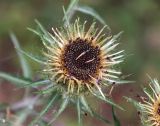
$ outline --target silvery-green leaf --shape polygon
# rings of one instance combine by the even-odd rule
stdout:
[[[38,80],[40,81],[31,82],[27,84],[21,86],[21,88],[30,87],[35,87],[43,85],[46,85],[50,83],[50,80]]]
[[[112,105],[112,114],[114,122],[114,126],[121,126],[120,122],[115,114],[114,107]]]
[[[19,50],[21,50],[19,43],[15,35],[11,32],[10,35],[10,39],[11,37],[12,43],[13,43],[15,48],[16,48],[16,51],[18,55],[22,69],[23,75],[25,78],[30,78],[31,76],[31,70],[28,63],[23,54],[18,51]]]
[[[82,126],[81,111],[80,100],[79,96],[77,99],[77,107],[78,119],[78,125],[81,126]]]
[[[133,104],[137,109],[141,109],[142,108],[140,103],[132,99],[125,96],[123,97],[129,102]]]
[[[122,107],[115,103],[110,99],[106,97],[105,98],[98,94],[93,94],[99,99],[100,99],[105,102],[109,104],[122,110],[124,110]]]
[[[59,94],[57,94],[50,100],[49,101],[45,107],[44,107],[40,113],[36,118],[37,119],[33,120],[29,126],[34,126],[35,123],[39,120],[40,120],[40,119],[49,109],[54,103],[59,96]]]
[[[6,73],[0,72],[0,78],[2,78],[9,81],[13,83],[17,86],[22,86],[32,83],[31,81],[21,78],[17,77],[14,76]]]
[[[67,106],[69,102],[69,97],[65,97],[67,98],[64,98],[61,104],[59,109],[58,110],[55,114],[54,118],[48,123],[48,126],[50,126],[50,124],[52,124],[57,118],[65,109]]]
[[[106,123],[106,124],[110,124],[110,121],[105,118],[99,114],[92,110],[93,116],[98,119]]]
[[[49,87],[45,89],[41,90],[35,93],[46,95],[44,94],[50,94],[57,90],[58,86],[51,86],[53,87]]]
[[[19,112],[18,113],[17,115],[18,117],[13,123],[12,125],[15,126],[22,126],[31,112],[33,112],[31,110],[27,108],[28,109],[25,109]]]
[[[73,16],[75,12],[75,10],[77,7],[79,0],[71,0],[68,7],[66,11],[65,10],[63,7],[64,15],[63,19],[65,22],[64,23],[65,25],[69,23],[70,20]]]
[[[35,61],[41,64],[46,64],[46,62],[39,58],[35,56],[34,56],[30,53],[24,51],[20,49],[17,49],[19,52],[25,55]]]
[[[89,112],[92,117],[93,115],[92,111],[86,100],[84,96],[80,96],[80,101],[83,106],[87,112]]]
[[[79,5],[76,9],[76,10],[81,12],[92,16],[102,23],[104,25],[106,25],[105,21],[101,18],[101,17],[95,10],[88,6],[81,6]]]

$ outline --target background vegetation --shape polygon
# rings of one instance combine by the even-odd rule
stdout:
[[[140,126],[140,121],[137,112],[132,105],[126,102],[123,98],[123,96],[129,96],[135,99],[139,99],[138,96],[142,95],[142,87],[147,84],[148,84],[149,80],[146,74],[148,74],[152,77],[157,77],[160,81],[160,10],[160,1],[158,0],[111,0],[80,0],[79,4],[82,5],[89,6],[97,11],[102,18],[105,20],[112,30],[112,34],[116,34],[121,31],[125,31],[121,37],[120,48],[125,49],[126,57],[125,62],[121,64],[120,68],[122,69],[124,75],[123,77],[128,80],[134,80],[137,82],[133,83],[115,87],[112,93],[112,97],[117,103],[122,105],[126,110],[125,112],[120,110],[116,110],[117,115],[122,125],[123,126]],[[2,71],[14,74],[20,76],[22,73],[17,55],[12,43],[9,35],[10,31],[15,33],[19,41],[22,48],[34,54],[41,54],[41,48],[43,48],[42,44],[39,38],[25,28],[30,27],[34,28],[36,26],[34,20],[34,19],[38,19],[50,32],[51,27],[60,27],[63,23],[62,19],[63,17],[63,13],[62,6],[67,7],[69,3],[69,0],[0,0],[0,71]],[[14,106],[17,102],[21,101],[24,96],[24,89],[17,88],[7,81],[0,80],[0,101],[1,109],[5,104],[5,106],[10,105]],[[68,108],[59,118],[56,122],[55,126],[75,126],[77,123],[77,119],[75,116],[74,109]],[[100,106],[96,105],[95,106],[100,112],[103,116],[112,120],[112,116],[110,106],[108,106],[104,103],[101,103]],[[84,125],[89,126],[93,125],[106,126],[104,123],[86,116],[84,119]],[[40,66],[36,63],[28,59],[31,66],[33,72],[32,75],[38,74],[40,70]],[[86,20],[93,21],[93,17],[77,12],[75,17],[81,17],[82,21]],[[0,109],[0,122],[3,115],[7,110]],[[33,96],[30,93],[31,98],[27,100],[32,100]],[[16,113],[16,109],[10,113]],[[35,81],[38,77],[34,76]],[[92,102],[94,103],[94,99]]]

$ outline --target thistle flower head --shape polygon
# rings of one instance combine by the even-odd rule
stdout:
[[[150,85],[151,92],[149,92],[145,91],[145,92],[147,95],[149,100],[147,102],[146,99],[142,105],[141,103],[142,111],[143,109],[142,114],[144,123],[145,123],[151,126],[160,126],[160,86],[158,82],[159,81],[155,79],[152,81],[152,85]]]
[[[140,113],[140,117],[143,125],[146,126],[160,126],[160,86],[157,79],[153,79],[155,80],[150,80],[152,81],[150,85],[149,83],[150,90],[146,90],[146,89],[145,87],[144,91],[148,98],[140,97],[142,100],[142,102],[137,102],[131,99],[128,100],[135,103],[133,104],[136,105],[137,108]]]
[[[119,34],[113,37],[109,36],[105,36],[105,34],[102,34],[106,26],[104,26],[101,30],[97,31],[95,27],[95,23],[91,24],[88,30],[85,27],[86,21],[81,26],[78,18],[74,23],[69,25],[65,27],[60,30],[52,28],[54,35],[51,36],[54,41],[49,44],[45,44],[48,51],[45,55],[48,59],[46,68],[44,71],[48,74],[50,79],[57,85],[61,85],[68,94],[74,94],[72,95],[88,92],[94,93],[95,90],[97,90],[104,96],[103,92],[101,91],[101,87],[110,83],[115,83],[118,78],[116,74],[120,74],[120,72],[115,71],[113,68],[114,65],[119,63],[123,61],[121,58],[123,57],[122,52],[124,51],[121,51],[114,53],[113,52],[116,47],[119,43],[114,43],[119,35]]]
[[[92,23],[88,30],[86,27],[86,21],[81,25],[78,18],[73,24],[70,24],[60,29],[60,30],[56,28],[52,28],[53,31],[53,35],[45,30],[42,25],[38,21],[37,23],[40,28],[41,32],[39,32],[32,30],[32,31],[40,36],[47,50],[44,54],[46,58],[45,66],[44,73],[48,75],[50,86],[40,91],[40,93],[45,94],[51,94],[52,100],[48,104],[44,110],[47,110],[57,99],[62,101],[61,105],[56,114],[54,119],[51,120],[49,124],[50,124],[63,112],[67,105],[68,105],[69,101],[77,105],[78,120],[80,125],[81,113],[86,112],[95,117],[103,119],[95,113],[89,105],[86,99],[86,94],[91,94],[95,96],[99,99],[121,109],[123,109],[119,105],[115,104],[112,100],[106,98],[105,94],[103,93],[102,88],[111,84],[120,83],[118,75],[122,72],[117,71],[112,67],[117,64],[123,61],[123,50],[116,52],[115,49],[119,43],[115,43],[117,39],[121,33],[112,37],[113,36],[106,36],[104,33],[105,26],[98,31],[95,27],[95,23]],[[42,115],[46,112],[42,111]],[[37,117],[36,121],[39,119]]]

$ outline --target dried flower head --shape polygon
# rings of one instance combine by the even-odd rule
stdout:
[[[149,84],[150,90],[144,89],[145,94],[149,97],[147,98],[140,96],[142,97],[140,97],[142,101],[143,102],[137,102],[133,100],[129,99],[132,103],[133,101],[135,106],[136,104],[137,109],[138,109],[141,120],[143,125],[146,126],[160,126],[160,86],[157,79],[153,79],[155,80],[152,80],[152,84],[153,85]]]
[[[86,32],[85,26],[86,22],[82,25],[79,24],[78,18],[73,25],[70,25],[64,28],[60,31],[56,28],[57,29],[52,28],[55,36],[52,36],[54,41],[48,45],[45,45],[48,51],[45,55],[48,59],[47,63],[47,67],[44,71],[48,74],[50,79],[55,83],[64,87],[66,91],[70,94],[78,94],[90,91],[92,93],[94,93],[94,90],[98,90],[104,98],[105,97],[101,89],[102,85],[107,85],[110,83],[115,83],[118,78],[115,74],[120,74],[120,72],[115,71],[113,68],[114,65],[119,63],[123,61],[121,58],[124,56],[122,54],[123,50],[115,53],[111,53],[116,47],[119,43],[114,43],[119,35],[119,34],[113,37],[109,36],[106,36],[102,33],[106,27],[105,25],[98,33],[96,28],[95,30],[95,23],[92,24]]]
[[[81,113],[88,113],[93,116],[100,118],[92,109],[88,104],[86,98],[87,94],[91,94],[104,101],[112,105],[121,109],[121,107],[106,97],[102,90],[103,87],[113,84],[120,83],[124,82],[120,81],[118,76],[121,72],[114,70],[113,66],[122,62],[123,60],[123,50],[116,52],[115,49],[119,43],[115,43],[117,39],[121,33],[114,36],[106,36],[104,33],[104,29],[108,26],[104,26],[99,32],[95,27],[95,23],[91,24],[87,31],[86,28],[86,21],[81,26],[78,18],[74,23],[75,24],[70,24],[64,27],[60,30],[52,28],[53,32],[53,35],[45,30],[42,25],[38,21],[37,23],[41,31],[37,31],[30,29],[35,33],[40,36],[47,50],[44,53],[46,59],[44,72],[48,77],[51,85],[41,91],[42,94],[52,94],[52,100],[48,104],[42,113],[41,116],[45,113],[44,111],[48,109],[57,99],[62,101],[59,109],[56,114],[54,119],[51,120],[49,124],[51,124],[63,111],[66,107],[69,101],[77,105],[78,120],[80,125]],[[103,118],[100,119],[103,120]]]
[[[153,126],[160,126],[160,86],[158,82],[159,81],[155,79],[152,81],[153,85],[152,87],[150,84],[151,93],[148,93],[146,90],[145,92],[147,95],[149,99],[149,101],[144,101],[144,104],[141,104],[144,110],[143,113],[145,116],[145,123],[146,121],[148,125]]]

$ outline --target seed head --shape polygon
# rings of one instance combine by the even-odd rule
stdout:
[[[149,84],[150,90],[147,90],[145,87],[144,91],[147,96],[147,98],[145,97],[139,96],[140,99],[141,97],[141,102],[138,102],[133,100],[129,98],[127,98],[130,102],[134,102],[133,103],[136,107],[138,110],[138,115],[140,116],[142,124],[145,126],[160,126],[160,86],[157,79],[152,80],[151,78],[151,84]]]
[[[155,79],[153,80],[152,81],[152,85],[148,85],[150,86],[151,91],[150,93],[145,90],[145,92],[147,95],[149,99],[150,100],[145,100],[144,103],[141,104],[142,110],[143,110],[142,113],[143,118],[142,116],[144,123],[148,124],[146,125],[155,126],[160,126],[160,86],[158,82],[159,81]]]
[[[94,112],[94,110],[88,104],[87,95],[91,94],[99,99],[108,103],[120,109],[124,109],[119,106],[111,100],[106,98],[105,94],[103,93],[102,89],[106,86],[118,83],[123,83],[118,76],[121,72],[115,70],[114,67],[117,64],[121,63],[123,60],[123,50],[117,52],[115,49],[119,43],[115,43],[117,39],[121,33],[114,36],[104,34],[104,29],[108,26],[104,26],[104,27],[98,31],[95,27],[95,23],[92,23],[88,29],[86,27],[86,21],[81,25],[78,18],[74,23],[61,28],[61,31],[56,28],[52,28],[53,34],[46,31],[41,24],[37,20],[37,23],[41,31],[37,31],[30,29],[35,33],[40,36],[45,47],[47,51],[44,52],[46,62],[37,60],[41,63],[45,64],[44,72],[47,76],[44,81],[49,84],[40,90],[40,94],[46,94],[51,95],[51,99],[48,104],[44,110],[46,110],[54,104],[57,100],[62,102],[54,117],[48,124],[51,124],[65,109],[70,102],[76,104],[78,116],[78,121],[81,125],[81,113],[88,113],[92,116],[99,116],[101,119],[101,116]],[[42,116],[45,112],[43,110],[40,115]],[[38,121],[39,117],[34,121]],[[37,83],[34,84],[37,86]],[[113,87],[110,89],[113,90]]]
[[[45,55],[48,59],[47,66],[45,70],[46,74],[49,74],[49,78],[57,85],[61,85],[67,93],[72,95],[84,93],[89,92],[94,93],[94,90],[98,90],[103,97],[104,95],[102,91],[101,92],[101,87],[108,84],[115,83],[118,78],[117,74],[121,74],[113,69],[114,65],[119,63],[123,61],[121,58],[123,57],[122,53],[123,51],[116,52],[112,53],[118,44],[119,43],[114,43],[119,35],[119,34],[113,37],[111,36],[104,36],[106,35],[101,33],[103,33],[106,26],[104,26],[98,33],[95,27],[95,23],[94,22],[87,31],[85,27],[86,21],[81,26],[79,23],[79,19],[77,19],[74,24],[72,24],[61,29],[61,32],[57,29],[52,28],[54,35],[52,35],[53,42],[48,45],[44,44],[48,51]]]

